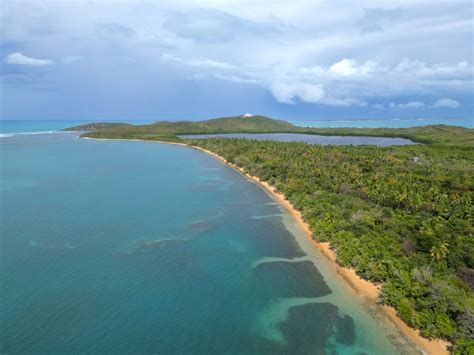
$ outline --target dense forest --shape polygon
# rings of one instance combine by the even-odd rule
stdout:
[[[474,135],[471,130],[464,129],[466,128],[441,125],[405,128],[320,128],[296,126],[288,122],[273,119],[263,116],[254,116],[248,117],[236,116],[200,121],[162,121],[146,125],[134,125],[123,123],[102,122],[86,124],[65,129],[69,131],[89,131],[82,136],[98,138],[128,138],[156,140],[161,137],[176,140],[175,135],[196,134],[243,133],[299,133],[323,135],[356,136],[375,136],[407,138],[420,143],[441,143],[445,145],[461,145],[474,147]]]
[[[396,307],[400,316],[407,324],[420,329],[423,335],[430,338],[443,338],[455,341],[460,348],[470,343],[472,354],[474,322],[474,299],[471,291],[474,286],[473,272],[474,264],[473,211],[472,200],[474,188],[474,164],[472,152],[464,149],[422,146],[407,146],[390,148],[342,146],[318,146],[305,144],[235,139],[192,140],[191,144],[213,151],[235,165],[275,186],[302,213],[317,240],[330,242],[343,266],[355,268],[360,276],[369,280],[382,283],[381,302]]]
[[[89,137],[104,138],[138,138],[156,140],[180,141],[207,149],[276,187],[301,212],[317,240],[330,242],[341,265],[354,268],[361,277],[382,284],[380,302],[395,307],[403,320],[429,338],[444,338],[454,343],[454,354],[474,354],[474,243],[473,210],[474,176],[474,131],[459,127],[435,126],[400,129],[321,129],[297,127],[266,121],[268,132],[300,132],[318,134],[404,137],[427,144],[388,147],[364,146],[323,146],[295,143],[219,138],[199,140],[181,140],[173,134],[217,132],[214,124],[202,124],[198,130],[195,126],[173,130],[122,127],[118,126],[84,134]],[[219,132],[265,132],[265,128],[243,124],[238,127],[230,120]]]
[[[94,123],[68,128],[65,130],[86,131],[100,131],[100,134],[107,134],[117,136],[127,136],[131,135],[136,136],[191,134],[220,133],[256,133],[279,132],[292,132],[300,129],[299,128],[285,121],[277,120],[262,116],[253,116],[249,117],[235,116],[201,121],[162,121],[146,125],[135,125],[116,123]]]

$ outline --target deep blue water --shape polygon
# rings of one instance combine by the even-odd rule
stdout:
[[[190,148],[156,143],[88,140],[78,138],[76,133],[15,134],[0,138],[1,181],[0,186],[1,250],[0,353],[109,353],[214,354],[232,353],[249,354],[353,354],[358,353],[385,354],[409,353],[414,351],[377,310],[352,291],[327,262],[310,246],[286,213],[258,186],[206,154]]]
[[[200,139],[221,137],[224,138],[238,138],[262,140],[270,140],[286,142],[303,142],[311,144],[326,145],[375,145],[379,146],[404,145],[417,144],[408,139],[384,137],[368,137],[346,136],[326,136],[306,134],[284,133],[258,134],[243,134],[237,133],[235,134],[213,134],[191,135],[181,135],[182,138],[191,138]]]

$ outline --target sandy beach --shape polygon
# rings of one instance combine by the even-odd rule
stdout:
[[[228,162],[222,157],[213,152],[197,146],[192,146],[184,143],[133,139],[97,139],[100,140],[110,140],[141,141],[155,143],[178,145],[195,149],[210,155],[217,159],[226,165],[242,174],[256,183],[269,193],[280,205],[284,207],[297,223],[313,246],[322,252],[337,272],[358,294],[365,297],[371,302],[376,303],[379,295],[380,286],[363,279],[357,275],[354,269],[342,267],[337,263],[337,256],[335,251],[330,248],[330,243],[324,242],[319,242],[314,239],[308,224],[304,220],[302,214],[286,198],[286,197],[265,181],[261,181],[258,177],[250,175],[242,169],[233,164]],[[430,340],[421,336],[418,330],[411,328],[398,317],[396,311],[393,307],[387,306],[377,305],[408,339],[409,339],[421,350],[428,355],[449,354],[448,348],[451,344],[442,340]]]
[[[319,249],[333,265],[337,271],[348,283],[356,292],[368,298],[373,302],[377,301],[380,289],[380,286],[363,279],[357,275],[354,269],[342,267],[337,263],[337,256],[335,251],[330,248],[330,244],[326,242],[317,242],[313,237],[308,224],[304,220],[302,214],[288,201],[284,195],[280,193],[271,185],[255,176],[250,175],[240,168],[228,162],[222,157],[208,150],[195,146],[189,146],[206,153],[214,157],[222,162],[255,182],[271,194],[275,200],[287,210],[304,232],[306,236],[314,247]],[[433,355],[444,354],[449,354],[448,348],[450,344],[442,340],[430,340],[421,336],[418,330],[411,328],[398,317],[396,311],[393,307],[378,305],[406,337],[407,337],[420,349],[427,354]]]

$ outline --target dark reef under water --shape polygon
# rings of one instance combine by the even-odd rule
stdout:
[[[0,341],[0,353],[63,353],[80,352],[97,353],[292,354],[342,353],[348,350],[377,354],[382,349],[392,349],[387,337],[371,338],[370,331],[382,332],[376,322],[368,323],[362,310],[329,300],[334,295],[324,277],[311,261],[294,260],[306,255],[282,222],[282,210],[256,185],[211,157],[192,149],[167,145],[135,142],[109,142],[78,139],[72,134],[14,136],[2,139],[2,179],[0,187],[2,204],[1,268],[2,282]],[[268,257],[289,259],[280,261],[264,262]]]

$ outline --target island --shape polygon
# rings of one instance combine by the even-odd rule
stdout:
[[[398,316],[406,325],[419,331],[423,337],[430,339],[442,339],[450,343],[450,350],[456,354],[474,354],[474,238],[473,207],[474,183],[474,129],[442,125],[405,128],[316,128],[295,126],[290,123],[261,116],[235,116],[202,121],[159,122],[147,125],[96,123],[73,127],[66,130],[83,131],[81,137],[99,139],[129,139],[163,142],[186,145],[213,155],[257,181],[287,204],[306,227],[308,233],[320,247],[328,246],[328,256],[333,256],[341,266],[353,271],[376,287],[376,296],[381,304],[395,309]],[[420,144],[382,147],[371,145],[352,146],[326,145],[217,137],[204,139],[190,139],[182,136],[194,134],[221,134],[226,133],[298,133],[332,136],[401,137]]]

